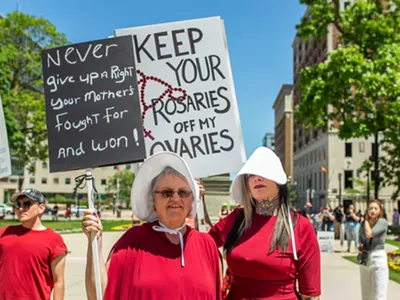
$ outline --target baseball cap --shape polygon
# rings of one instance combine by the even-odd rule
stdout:
[[[41,192],[36,189],[32,188],[28,188],[26,189],[25,189],[21,192],[17,192],[13,194],[10,200],[12,201],[10,202],[16,202],[21,196],[25,196],[34,201],[36,201],[39,203],[45,203],[45,198]]]

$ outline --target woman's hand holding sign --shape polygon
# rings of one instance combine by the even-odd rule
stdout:
[[[85,235],[90,239],[91,235],[92,232],[96,233],[97,238],[100,243],[101,239],[102,233],[103,228],[100,220],[97,216],[95,212],[89,209],[84,211],[84,217],[82,221],[82,229]],[[99,243],[99,249],[101,245]]]

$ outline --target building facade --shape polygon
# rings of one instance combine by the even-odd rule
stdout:
[[[73,192],[76,185],[75,178],[86,173],[84,170],[80,170],[54,173],[49,173],[48,161],[42,162],[37,161],[34,165],[36,171],[34,175],[30,174],[26,168],[22,174],[18,174],[18,170],[14,172],[11,176],[0,179],[0,203],[5,203],[9,202],[11,195],[18,190],[18,183],[21,177],[23,179],[22,189],[29,187],[35,188],[41,191],[50,201],[57,195],[73,200]],[[133,170],[133,164],[126,164],[128,165],[94,168],[92,171],[96,188],[100,196],[104,200],[111,200],[116,191],[112,191],[108,192],[106,189],[108,179],[114,175],[118,170],[122,171],[124,169]],[[77,191],[79,198],[87,198],[87,190],[84,188]]]
[[[275,151],[281,161],[286,173],[289,178],[293,179],[293,102],[293,85],[286,84],[282,86],[274,103],[273,108],[275,112]]]
[[[293,179],[296,184],[297,191],[299,198],[299,207],[303,207],[306,201],[312,201],[314,210],[318,209],[328,203],[333,208],[342,202],[345,206],[351,203],[355,204],[357,210],[365,211],[366,207],[366,193],[367,172],[361,173],[357,171],[361,166],[363,162],[373,156],[374,138],[360,139],[340,140],[337,134],[338,123],[332,121],[327,132],[315,129],[306,130],[294,121],[293,145],[294,159],[294,172]],[[295,37],[293,44],[294,85],[293,92],[293,102],[294,108],[300,101],[300,95],[298,87],[300,70],[305,67],[314,65],[324,62],[328,55],[338,44],[338,31],[331,25],[327,36],[318,40],[314,39],[306,41]],[[386,211],[390,217],[394,208],[400,207],[400,201],[392,201],[391,196],[393,191],[392,187],[380,188],[379,198],[384,201]],[[340,9],[344,9],[353,2],[346,1],[340,0]],[[374,174],[373,168],[370,172],[370,178],[373,182]],[[370,198],[375,194],[371,186]],[[357,186],[356,180],[363,183]],[[384,151],[380,151],[381,155],[385,155]]]
[[[262,144],[263,146],[268,148],[274,151],[275,151],[275,134],[273,133],[266,133],[263,138]]]

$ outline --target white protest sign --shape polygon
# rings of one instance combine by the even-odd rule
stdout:
[[[203,177],[230,172],[238,171],[245,161],[245,156],[240,123],[223,23],[219,17],[201,19],[116,30],[116,36],[131,35],[134,48],[135,63],[137,70],[147,157],[159,151],[172,151],[183,157],[189,165],[195,177]]]
[[[0,178],[6,177],[12,174],[11,166],[10,153],[9,148],[8,139],[4,115],[2,102],[0,96]]]
[[[334,251],[334,232],[328,232],[318,231],[317,233],[317,237],[320,249],[320,252],[324,252],[333,253]]]

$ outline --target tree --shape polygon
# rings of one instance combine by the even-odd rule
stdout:
[[[390,0],[385,2],[378,0],[356,1],[344,10],[339,9],[340,0],[300,0],[300,2],[309,6],[305,15],[297,26],[299,37],[307,40],[320,38],[327,35],[329,26],[335,27],[339,33],[339,43],[336,49],[331,52],[324,63],[305,68],[300,73],[299,85],[301,96],[301,100],[295,112],[296,121],[308,129],[316,127],[325,130],[332,130],[327,126],[337,124],[339,138],[345,139],[362,137],[367,138],[382,131],[383,136],[382,143],[389,157],[380,159],[382,164],[380,170],[384,175],[385,179],[383,185],[392,185],[397,188],[392,198],[396,198],[400,192],[400,24],[399,20],[400,0]]]
[[[359,197],[368,200],[368,184],[367,180],[364,180],[360,178],[350,178],[353,182],[354,187],[352,188],[347,188],[345,191],[347,195]],[[370,180],[369,187],[370,192],[373,191],[374,187],[374,182]]]
[[[19,12],[9,13],[6,18],[0,19],[0,92],[2,97],[10,149],[14,169],[24,170],[27,166],[29,172],[33,174],[35,170],[31,162],[47,159],[47,138],[45,112],[45,104],[43,92],[43,85],[41,55],[43,49],[50,48],[67,44],[67,40],[64,34],[57,32],[56,27],[45,19],[27,15]],[[24,176],[20,176],[18,189],[21,190]]]
[[[107,190],[109,192],[118,193],[118,197],[120,201],[121,200],[127,201],[129,207],[129,203],[132,185],[135,177],[135,175],[132,171],[128,170],[122,170],[124,171],[117,172],[112,176],[108,178],[106,191]],[[119,184],[119,188],[118,190],[118,186]]]

